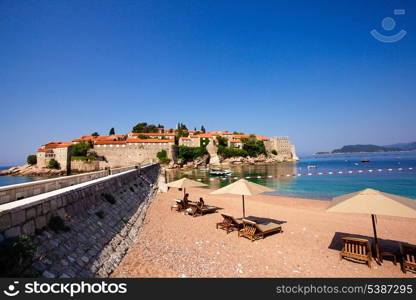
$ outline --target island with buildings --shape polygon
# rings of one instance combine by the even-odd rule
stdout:
[[[27,165],[12,168],[2,171],[0,175],[23,175],[27,176],[64,175],[71,173],[85,172],[159,162],[167,168],[177,168],[182,167],[195,168],[205,166],[218,166],[236,164],[273,163],[299,160],[296,154],[295,147],[288,137],[269,137],[253,134],[245,134],[241,132],[219,131],[208,131],[202,126],[200,130],[188,130],[184,124],[179,123],[176,129],[166,129],[161,125],[150,125],[146,123],[139,123],[128,134],[115,134],[114,127],[110,130],[109,135],[102,136],[97,133],[80,137],[70,141],[52,141],[42,145],[37,151],[36,155],[29,155]]]

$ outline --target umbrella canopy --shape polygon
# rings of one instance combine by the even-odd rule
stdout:
[[[189,179],[185,177],[185,178],[180,179],[172,182],[170,182],[166,185],[169,187],[179,188],[183,188],[184,190],[184,195],[185,193],[186,188],[190,188],[203,187],[207,186],[206,184],[196,181]]]
[[[376,226],[376,215],[385,215],[412,218],[416,218],[416,201],[411,199],[383,192],[368,188],[364,190],[357,192],[340,196],[333,198],[331,205],[325,211],[330,212],[357,213],[364,214],[371,214],[376,250],[377,259],[380,263],[380,252],[377,235]]]
[[[244,196],[255,195],[260,194],[266,192],[273,192],[274,190],[264,186],[248,181],[245,179],[241,179],[239,180],[215,191],[211,192],[211,194],[233,194],[240,195],[242,196],[243,212],[243,217],[245,217],[245,209]]]
[[[333,198],[331,205],[327,209],[328,212],[335,212],[356,213],[367,214],[384,215],[404,217],[412,218],[416,218],[416,201],[414,200],[396,195],[386,193],[369,188],[364,190],[357,192],[340,196]]]

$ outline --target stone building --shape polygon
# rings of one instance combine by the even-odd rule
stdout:
[[[295,147],[291,142],[289,138],[290,137],[273,137],[269,139],[270,143],[268,146],[268,150],[273,151],[271,150],[276,150],[279,156],[286,160],[299,160],[299,159],[296,154]]]
[[[50,143],[43,145],[38,149],[37,154],[37,165],[44,168],[48,166],[50,160],[52,159],[56,160],[59,164],[61,170],[65,170],[65,171],[70,169],[70,154],[69,147],[74,143],[70,142],[50,142]]]

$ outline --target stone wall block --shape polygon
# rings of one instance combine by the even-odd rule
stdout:
[[[26,218],[25,210],[21,209],[23,210],[15,211],[17,212],[12,212],[11,215],[12,226],[20,225],[25,222]]]

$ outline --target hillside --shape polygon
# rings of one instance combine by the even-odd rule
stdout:
[[[393,147],[386,147],[369,144],[367,145],[348,145],[341,147],[343,148],[333,150],[332,153],[350,153],[369,152],[385,152],[400,151],[401,149]]]
[[[412,142],[410,143],[400,143],[389,145],[384,146],[384,147],[389,148],[397,148],[404,151],[409,151],[416,150],[416,142]]]

